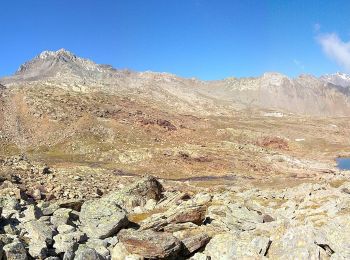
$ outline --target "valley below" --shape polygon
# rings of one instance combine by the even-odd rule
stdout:
[[[275,73],[255,78],[206,82],[194,79],[184,79],[164,73],[121,71],[80,58],[65,50],[45,52],[21,66],[15,75],[0,80],[0,161],[0,259],[191,259],[195,260],[236,259],[348,259],[350,255],[349,236],[350,232],[350,171],[338,169],[336,159],[350,156],[349,89],[318,78],[304,75],[294,80]]]

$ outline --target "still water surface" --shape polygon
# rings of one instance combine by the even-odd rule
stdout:
[[[336,159],[337,163],[337,167],[341,170],[350,170],[350,158],[343,157],[345,158],[338,158]]]

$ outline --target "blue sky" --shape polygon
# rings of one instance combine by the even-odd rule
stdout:
[[[274,1],[194,0],[178,0],[174,1],[158,0],[100,0],[12,0],[0,2],[1,13],[0,18],[1,37],[0,44],[0,76],[13,74],[23,62],[31,59],[44,50],[68,49],[79,56],[90,58],[98,63],[110,64],[117,68],[126,68],[138,71],[150,70],[164,72],[169,72],[186,77],[195,77],[203,79],[220,79],[232,76],[238,77],[257,76],[269,71],[277,71],[293,77],[303,73],[318,75],[340,71],[350,72],[350,1]]]

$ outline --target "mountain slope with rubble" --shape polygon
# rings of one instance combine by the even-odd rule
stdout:
[[[335,158],[350,156],[350,134],[348,88],[342,82],[346,77],[340,73],[319,78],[305,75],[292,79],[277,73],[268,73],[256,78],[232,78],[216,81],[205,81],[181,78],[167,73],[137,72],[116,69],[81,58],[65,50],[46,51],[21,66],[15,75],[0,79],[0,259],[194,259],[348,259],[350,250],[347,241],[350,195],[349,172],[337,170]]]

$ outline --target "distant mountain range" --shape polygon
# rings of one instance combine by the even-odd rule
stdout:
[[[118,70],[108,65],[99,65],[90,60],[81,58],[68,51],[62,49],[57,51],[44,51],[32,60],[21,65],[18,71],[12,76],[0,79],[0,83],[9,88],[44,86],[54,86],[65,91],[84,92],[103,92],[131,98],[152,104],[167,109],[175,109],[181,113],[194,113],[212,115],[228,115],[237,110],[248,109],[260,109],[321,116],[350,116],[350,75],[339,73],[317,77],[309,75],[303,75],[292,79],[278,73],[266,73],[260,77],[250,78],[230,78],[213,81],[206,81],[183,78],[167,73],[145,72],[136,72],[125,70]]]

